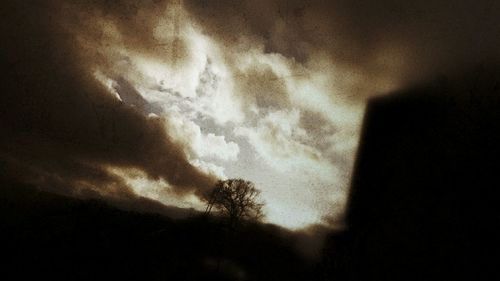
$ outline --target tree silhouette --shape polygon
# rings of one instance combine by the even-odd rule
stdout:
[[[263,216],[262,208],[264,204],[260,202],[259,197],[260,191],[256,188],[252,182],[241,179],[219,180],[207,196],[207,202],[206,213],[210,213],[214,207],[221,214],[229,219],[229,225],[234,226],[243,221],[259,221]]]

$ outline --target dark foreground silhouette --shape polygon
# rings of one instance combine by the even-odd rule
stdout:
[[[326,250],[324,263],[326,280],[498,280],[500,260],[498,249],[500,238],[500,187],[498,163],[500,154],[500,111],[499,72],[484,68],[480,68],[471,73],[454,79],[441,79],[431,84],[391,96],[374,99],[369,104],[366,116],[353,179],[347,219],[347,231],[330,236]]]
[[[100,201],[73,199],[40,191],[28,186],[4,183],[0,189],[0,242],[2,261],[0,268],[0,280],[307,280],[310,275],[310,265],[294,248],[292,238],[288,239],[285,231],[273,226],[252,224],[241,226],[236,231],[228,230],[221,226],[222,222],[201,217],[181,220],[173,220],[159,215],[143,214],[118,210]]]

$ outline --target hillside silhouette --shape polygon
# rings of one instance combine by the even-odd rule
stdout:
[[[294,249],[292,239],[285,230],[272,225],[252,224],[242,226],[234,233],[227,231],[219,220],[200,217],[176,220],[161,215],[147,214],[120,210],[102,201],[76,199],[44,192],[30,186],[3,182],[0,191],[0,238],[4,260],[0,274],[7,279],[24,280],[42,279],[47,280],[306,280],[311,271],[309,263]]]

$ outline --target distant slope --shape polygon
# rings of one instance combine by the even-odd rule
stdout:
[[[119,210],[101,201],[74,199],[39,191],[30,186],[3,183],[0,189],[0,240],[4,261],[0,268],[1,280],[39,280],[43,278],[50,280],[306,280],[310,270],[304,259],[295,252],[291,242],[282,236],[277,228],[264,225],[249,225],[234,233],[226,231],[215,221],[198,217],[187,220],[174,220],[163,216]]]

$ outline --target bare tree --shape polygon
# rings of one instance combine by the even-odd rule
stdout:
[[[260,191],[256,188],[252,182],[241,179],[229,179],[222,181],[223,180],[218,181],[207,197],[207,202],[206,213],[210,213],[213,207],[214,208],[229,219],[230,226],[233,226],[244,220],[256,221],[261,219],[263,215],[262,209],[264,204],[259,201]]]

